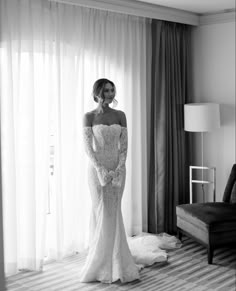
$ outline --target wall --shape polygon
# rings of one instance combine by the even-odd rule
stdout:
[[[216,201],[221,201],[227,179],[233,164],[236,160],[235,151],[236,151],[235,136],[235,20],[228,23],[223,23],[204,25],[194,28],[193,33],[193,98],[194,102],[211,102],[220,103],[221,124],[221,128],[214,131],[204,134],[204,160],[206,166],[216,166]],[[194,152],[193,161],[195,165],[201,165],[201,138],[200,133],[192,133]],[[199,192],[197,189],[197,200],[199,200]]]
[[[0,169],[0,290],[2,291],[6,290],[5,287],[5,281],[4,264],[4,251],[3,234],[3,219],[2,202],[2,178],[1,166]],[[1,135],[0,137],[0,166],[1,164]]]

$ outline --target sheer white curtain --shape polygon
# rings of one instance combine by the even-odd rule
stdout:
[[[2,161],[3,185],[5,269],[7,274],[13,274],[19,269],[41,269],[45,256],[57,259],[81,250],[85,247],[89,219],[90,201],[86,171],[87,159],[84,152],[81,132],[83,112],[93,109],[95,105],[91,95],[92,86],[96,79],[104,77],[111,79],[117,86],[118,109],[125,111],[127,116],[129,137],[129,147],[127,165],[127,178],[122,207],[125,225],[128,235],[137,234],[146,228],[146,172],[146,32],[148,21],[142,18],[40,0],[2,0],[0,5],[1,13],[1,34],[0,57]],[[54,167],[53,176],[49,173],[50,155],[50,145],[53,150]]]

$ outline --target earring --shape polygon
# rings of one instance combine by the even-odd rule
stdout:
[[[112,108],[116,108],[118,103],[118,101],[114,98],[112,102],[113,102],[113,104]]]

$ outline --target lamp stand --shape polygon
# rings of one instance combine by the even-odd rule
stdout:
[[[204,141],[204,134],[205,133],[201,132],[201,150],[202,154],[201,152],[202,156],[201,158],[202,174],[202,182],[201,186],[202,188],[203,202],[205,202],[205,196],[204,185],[203,180],[204,182],[204,167],[203,163],[204,157],[204,149],[203,145]]]

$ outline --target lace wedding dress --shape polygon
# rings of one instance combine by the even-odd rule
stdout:
[[[167,260],[167,253],[158,247],[170,246],[174,237],[166,236],[165,240],[158,238],[159,244],[155,237],[147,234],[143,234],[134,239],[130,238],[128,242],[126,237],[121,210],[121,201],[125,183],[126,171],[125,165],[127,153],[127,128],[121,126],[117,124],[109,125],[104,125],[100,124],[92,127],[83,127],[86,152],[89,157],[90,162],[89,167],[89,185],[92,202],[92,208],[90,228],[90,240],[89,250],[85,264],[80,275],[80,281],[85,282],[100,281],[104,283],[111,283],[120,279],[123,282],[128,282],[139,278],[140,265],[144,266],[152,264],[155,262]],[[109,174],[113,177],[111,182]]]

